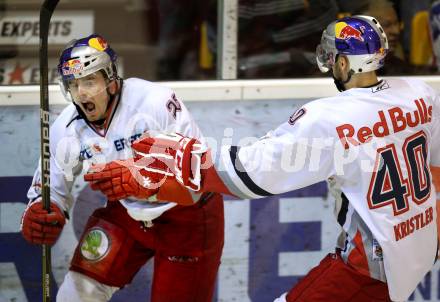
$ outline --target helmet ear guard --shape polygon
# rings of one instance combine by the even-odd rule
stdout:
[[[327,72],[334,66],[336,56],[342,54],[346,56],[350,64],[350,68],[353,73],[362,73],[376,70],[382,67],[384,63],[384,59],[389,49],[386,35],[383,29],[374,17],[357,15],[352,17],[343,18],[333,22],[324,30],[321,38],[321,42],[316,49],[316,61],[321,72]]]

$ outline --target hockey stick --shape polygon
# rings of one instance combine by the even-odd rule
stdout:
[[[48,40],[50,20],[59,0],[45,0],[40,10],[40,31],[39,35],[40,39],[39,50],[40,76],[40,109],[41,161],[42,200],[44,209],[50,212],[50,160],[49,137],[49,107],[48,84]],[[43,302],[51,302],[51,250],[49,245],[42,245],[42,276]]]

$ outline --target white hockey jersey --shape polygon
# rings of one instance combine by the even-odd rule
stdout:
[[[436,198],[429,165],[440,166],[440,100],[434,90],[421,81],[410,79],[390,79],[381,81],[374,87],[350,89],[334,97],[317,100],[307,104],[293,114],[290,119],[252,145],[241,147],[223,147],[220,154],[220,162],[216,164],[220,177],[232,193],[243,198],[257,198],[290,191],[326,180],[336,198],[336,217],[343,229],[341,249],[344,261],[362,273],[388,283],[390,297],[395,301],[405,301],[435,262],[437,249]]]
[[[133,157],[130,144],[146,131],[176,132],[202,140],[201,133],[183,103],[179,101],[172,90],[141,79],[132,78],[123,81],[122,90],[110,116],[106,133],[98,133],[81,118],[73,104],[68,105],[50,127],[50,148],[51,154],[50,167],[51,199],[68,212],[73,205],[74,201],[71,192],[72,186],[75,179],[82,176],[92,164],[103,163],[118,159],[125,159]],[[120,202],[126,207],[129,214],[137,220],[148,220],[144,217],[153,219],[172,207],[176,203],[150,203],[125,200]],[[28,198],[33,201],[41,195],[41,172],[39,163],[32,184],[28,192]]]

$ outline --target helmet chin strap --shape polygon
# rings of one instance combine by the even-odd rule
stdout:
[[[351,79],[351,78],[354,73],[355,72],[351,69],[348,74],[348,76],[346,80],[344,81],[341,79],[336,78],[332,73],[332,76],[334,80],[335,85],[339,92],[342,92],[346,90],[345,84],[348,83]]]

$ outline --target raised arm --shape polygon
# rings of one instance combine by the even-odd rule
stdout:
[[[165,160],[167,168],[173,172],[181,184],[195,191],[225,193],[244,198],[257,198],[290,191],[310,185],[326,179],[334,174],[334,141],[327,131],[324,123],[318,123],[317,117],[306,115],[306,109],[302,108],[291,116],[290,120],[254,143],[244,147],[232,146],[222,146],[218,162],[213,162],[210,150],[204,151],[196,139],[177,134],[173,135],[142,138],[134,144],[133,148],[144,156],[158,159],[163,155],[173,160]]]

